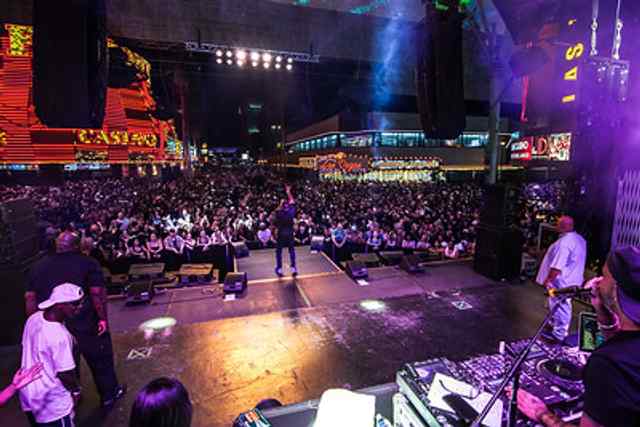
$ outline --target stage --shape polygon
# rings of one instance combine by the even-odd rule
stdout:
[[[253,272],[246,297],[224,303],[220,286],[168,290],[149,305],[129,307],[121,300],[110,301],[111,324],[118,374],[129,386],[130,392],[105,419],[95,409],[98,397],[85,365],[82,380],[86,396],[78,412],[79,426],[126,426],[131,404],[137,390],[153,378],[164,375],[177,377],[188,387],[194,406],[194,427],[228,427],[237,414],[252,407],[263,398],[272,397],[289,404],[318,398],[327,388],[344,387],[353,390],[393,382],[396,370],[404,363],[441,356],[460,359],[476,354],[493,352],[501,340],[514,340],[532,335],[545,312],[543,295],[535,285],[496,283],[474,273],[469,262],[428,266],[424,274],[412,275],[394,267],[371,268],[368,286],[359,286],[320,254],[305,254],[299,249],[300,276],[295,280],[289,276],[280,279],[272,275],[273,251],[254,251],[249,258],[239,259],[238,267]],[[1,384],[10,382],[8,374],[18,366],[18,350],[12,349],[0,354]],[[14,399],[0,414],[0,425],[27,426]],[[175,326],[156,330],[139,328],[142,322],[166,316],[175,320]]]

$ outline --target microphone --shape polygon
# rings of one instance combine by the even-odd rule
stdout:
[[[547,295],[551,297],[562,296],[576,297],[581,295],[590,294],[592,289],[585,288],[581,286],[571,286],[566,288],[558,289],[550,289],[546,291]]]

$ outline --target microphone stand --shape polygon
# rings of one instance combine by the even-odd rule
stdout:
[[[517,357],[503,380],[483,410],[470,425],[470,427],[480,427],[482,422],[491,410],[495,403],[501,396],[508,384],[511,383],[512,387],[512,394],[509,402],[508,413],[508,420],[507,427],[515,427],[516,425],[518,411],[517,404],[517,393],[520,383],[520,378],[521,368],[532,348],[536,343],[545,327],[549,322],[555,313],[559,305],[557,303],[548,313],[535,334],[526,346]],[[567,298],[573,295],[561,295],[556,298]]]

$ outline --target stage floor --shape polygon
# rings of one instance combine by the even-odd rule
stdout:
[[[249,257],[241,258],[236,260],[237,266],[235,271],[246,272],[249,282],[278,281],[278,277],[275,273],[275,249],[264,249],[251,251]],[[296,262],[298,270],[298,278],[313,277],[324,274],[340,273],[341,271],[323,252],[311,252],[309,246],[303,246],[301,247],[296,247]],[[283,249],[283,272],[286,276],[290,276],[289,258],[288,249]]]
[[[391,267],[370,270],[369,286],[359,286],[341,272],[318,272],[294,281],[289,277],[274,281],[269,278],[251,283],[246,298],[223,303],[219,286],[168,291],[149,306],[125,307],[123,301],[111,301],[111,321],[117,368],[120,378],[130,386],[130,393],[106,418],[94,410],[97,400],[94,387],[85,365],[82,380],[87,397],[78,411],[79,426],[125,426],[136,391],[153,378],[164,375],[177,377],[188,387],[194,404],[194,427],[228,427],[236,415],[269,396],[289,404],[317,398],[329,387],[357,389],[395,381],[395,371],[404,363],[441,356],[460,359],[476,354],[494,352],[500,340],[514,340],[532,335],[545,313],[543,294],[536,285],[512,285],[493,282],[474,273],[469,262],[428,267],[424,274],[413,276]],[[19,353],[15,348],[0,354],[0,384],[8,384],[10,374],[18,365]],[[27,426],[15,399],[0,414],[0,425]],[[174,327],[153,332],[141,330],[139,326],[143,321],[162,316],[172,317],[178,322]],[[253,252],[252,257],[266,260],[267,255]]]

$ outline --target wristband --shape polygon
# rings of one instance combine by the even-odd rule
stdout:
[[[605,331],[610,331],[615,329],[619,327],[619,321],[617,320],[612,324],[608,325],[597,322],[598,327],[602,330]]]

